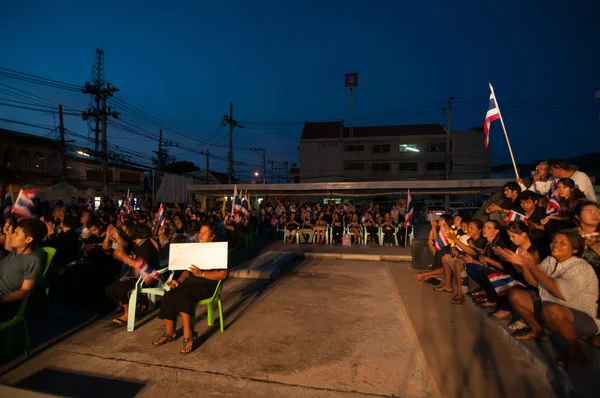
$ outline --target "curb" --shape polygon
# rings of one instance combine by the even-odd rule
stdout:
[[[386,255],[364,254],[340,253],[325,253],[305,252],[301,254],[304,258],[313,259],[328,259],[345,260],[368,261],[376,261],[399,262],[412,262],[412,256],[408,255]]]
[[[268,252],[254,259],[241,264],[229,272],[229,278],[244,279],[256,279],[275,280],[280,276],[282,268],[292,261],[296,259],[296,254],[292,252]]]

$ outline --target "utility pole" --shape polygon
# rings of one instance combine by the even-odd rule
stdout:
[[[270,159],[269,160],[269,161],[271,165],[271,172],[270,183],[273,184],[274,165],[274,161]]]
[[[450,181],[451,177],[452,160],[451,153],[451,108],[454,101],[454,97],[451,97],[446,107],[442,109],[442,114],[447,112],[447,131],[446,135],[445,156],[445,179]],[[445,194],[446,209],[448,210],[450,206],[450,194]]]
[[[288,176],[289,176],[288,167],[289,163],[288,161],[284,161],[283,163],[285,167],[286,172],[285,177],[285,182],[286,184],[289,183]]]
[[[162,167],[162,160],[163,155],[162,148],[162,135],[163,131],[161,128],[159,134],[159,139],[157,157],[157,164],[159,168]]]
[[[238,122],[233,119],[233,105],[230,101],[230,110],[229,115],[223,115],[222,126],[229,125],[229,144],[228,167],[228,183],[232,185],[233,179],[233,131],[234,127],[243,128]]]
[[[451,119],[451,108],[454,101],[454,97],[451,97],[446,107],[442,108],[442,114],[447,113],[447,131],[446,135],[445,156],[445,168],[446,170],[445,177],[446,181],[451,179]]]
[[[99,118],[101,122],[102,140],[102,161],[103,183],[103,196],[108,196],[108,161],[107,138],[107,117],[110,116],[116,118],[118,118],[119,113],[112,111],[110,107],[107,107],[106,102],[107,97],[113,96],[115,92],[120,91],[115,87],[111,87],[110,83],[108,83],[106,88],[101,88],[94,86],[86,82],[84,89],[81,91],[85,94],[92,94],[97,97],[101,98],[101,109],[89,109],[83,112],[83,119],[86,120],[91,117]]]
[[[205,178],[205,183],[208,184],[209,184],[209,158],[210,154],[208,148],[206,151],[206,161]]]
[[[60,139],[61,161],[61,173],[63,182],[67,182],[68,180],[67,168],[66,157],[66,152],[65,133],[63,117],[63,107],[59,103],[59,119]]]
[[[266,150],[263,148],[250,148],[250,151],[262,151],[263,159],[262,161],[263,165],[263,184],[266,184]]]

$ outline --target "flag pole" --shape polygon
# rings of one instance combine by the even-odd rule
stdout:
[[[519,178],[520,178],[514,157],[510,142],[507,133],[503,119],[495,94],[493,87],[491,83],[489,83],[489,85],[494,101],[496,108],[497,108],[499,117],[507,143],[507,144],[513,165],[517,180]]]

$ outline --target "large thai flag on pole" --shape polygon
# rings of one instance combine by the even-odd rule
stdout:
[[[439,231],[438,236],[435,243],[435,247],[439,250],[440,250],[449,245],[450,245],[450,243],[442,226]]]
[[[29,218],[34,217],[35,210],[35,206],[33,202],[33,198],[37,196],[36,190],[21,190],[18,195],[13,208],[13,212],[17,217],[22,218]]]
[[[496,100],[493,93],[490,93],[489,103],[488,108],[485,119],[484,127],[485,137],[485,148],[489,147],[489,132],[490,126],[492,121],[498,120],[500,117],[499,109],[497,105]]]
[[[553,199],[552,198],[555,194],[557,186],[557,184],[559,180],[558,179],[554,179],[547,193],[547,199],[549,200]]]
[[[13,194],[12,187],[13,186],[9,185],[6,192],[4,200],[3,217],[5,218],[9,218],[15,201],[14,200]]]
[[[408,190],[407,203],[407,207],[405,219],[404,223],[404,227],[407,227],[412,224],[414,217],[414,210],[410,190]]]

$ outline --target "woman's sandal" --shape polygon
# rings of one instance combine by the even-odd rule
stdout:
[[[188,354],[192,352],[194,348],[194,343],[198,336],[198,332],[194,332],[192,337],[190,338],[184,338],[182,342],[183,343],[183,347],[180,351],[181,354]],[[186,351],[185,350],[186,345],[191,342],[192,343],[190,349]]]
[[[467,293],[470,296],[474,298],[476,297],[483,296],[486,294],[484,290],[477,290]]]
[[[127,321],[117,318],[114,318],[111,322],[110,326],[112,326],[118,328],[122,327],[127,325]]]
[[[460,298],[458,298],[454,297],[450,302],[451,304],[460,305],[465,303],[465,301],[464,297]]]
[[[523,322],[524,321],[518,320],[517,321],[512,323],[508,325],[508,329],[513,332],[515,332],[521,330],[522,330],[528,327],[528,325]]]
[[[176,340],[177,339],[177,335],[169,335],[166,333],[165,333],[152,343],[152,345],[156,346],[160,346],[165,344]],[[157,344],[156,341],[161,340],[159,339],[163,338],[165,339],[159,342]]]
[[[453,293],[453,291],[451,290],[447,290],[442,287],[444,286],[438,286],[432,289],[437,292],[449,293]]]
[[[539,335],[534,334],[531,328],[527,328],[518,331],[513,334],[513,337],[518,340],[524,341],[529,340],[543,341],[547,339],[549,337],[544,333],[543,333]]]

